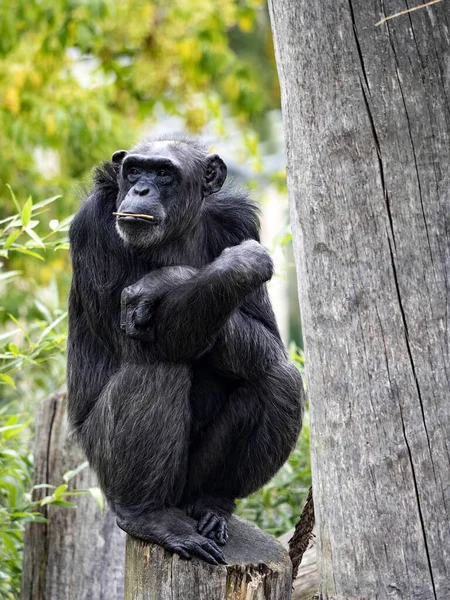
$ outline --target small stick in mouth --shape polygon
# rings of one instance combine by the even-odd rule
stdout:
[[[112,214],[117,217],[121,217],[121,216],[125,217],[129,216],[137,218],[140,218],[148,220],[153,220],[154,217],[150,215],[133,213],[125,213],[113,212]]]

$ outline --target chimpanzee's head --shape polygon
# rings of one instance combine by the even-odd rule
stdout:
[[[112,160],[117,170],[119,190],[116,213],[118,233],[126,243],[138,248],[148,248],[176,238],[188,231],[200,216],[204,198],[220,190],[226,178],[227,168],[222,159],[216,154],[208,154],[196,141],[186,140],[144,141],[130,151],[120,150],[113,154]]]

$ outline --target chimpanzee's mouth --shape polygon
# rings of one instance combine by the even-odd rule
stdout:
[[[135,213],[122,213],[114,212],[112,213],[119,221],[130,222],[136,220],[146,221],[147,223],[154,222],[154,217],[150,215]]]

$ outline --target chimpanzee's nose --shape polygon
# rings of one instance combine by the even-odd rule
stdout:
[[[144,184],[140,185],[138,184],[134,186],[133,190],[136,195],[140,196],[144,196],[148,195],[150,190],[148,185]]]

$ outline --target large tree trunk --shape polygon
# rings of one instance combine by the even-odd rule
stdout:
[[[374,26],[383,17],[407,8],[401,0],[382,2],[359,0],[271,0],[271,14],[282,93],[287,148],[288,182],[306,350],[308,391],[311,407],[313,482],[317,521],[320,598],[449,600],[450,594],[450,364],[449,360],[450,234],[449,178],[450,158],[450,55],[449,48],[450,4],[442,2]]]

